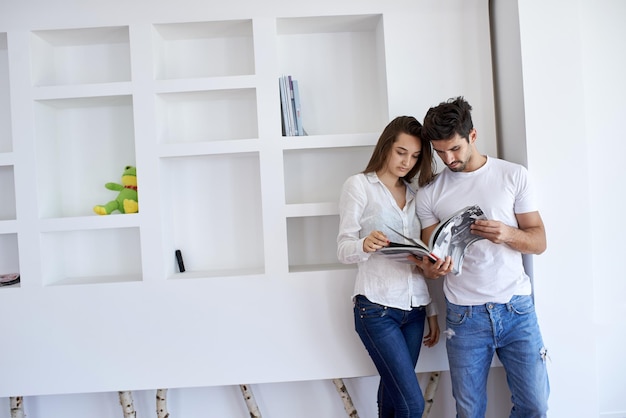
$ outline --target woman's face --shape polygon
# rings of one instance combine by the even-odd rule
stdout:
[[[415,165],[421,153],[421,140],[417,137],[404,133],[400,133],[393,144],[388,154],[384,172],[391,174],[396,177],[404,177]]]

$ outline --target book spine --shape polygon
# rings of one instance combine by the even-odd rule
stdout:
[[[290,74],[287,78],[287,83],[288,101],[287,101],[289,113],[290,135],[294,137],[297,133],[294,102],[293,89],[292,81],[292,77]]]
[[[302,118],[299,87],[297,80],[292,80],[293,93],[294,99],[294,105],[296,121],[297,133],[298,136],[304,136],[304,131],[302,123]]]
[[[279,78],[279,85],[281,106],[282,126],[282,132],[284,136],[290,135],[289,128],[289,121],[288,112],[289,106],[287,106],[287,99],[288,97],[286,87],[286,80],[284,75]]]

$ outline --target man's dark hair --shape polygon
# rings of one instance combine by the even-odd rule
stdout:
[[[469,134],[473,127],[471,115],[472,106],[461,96],[449,100],[429,109],[424,119],[422,130],[422,138],[428,142],[436,140],[446,140],[451,138],[457,134],[469,141]]]

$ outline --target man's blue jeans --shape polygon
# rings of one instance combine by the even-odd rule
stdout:
[[[456,401],[457,417],[464,418],[484,418],[487,403],[486,388],[488,372],[495,352],[506,370],[507,382],[512,395],[513,406],[510,417],[523,418],[546,417],[549,386],[546,365],[547,352],[543,344],[531,296],[514,296],[507,304],[488,303],[484,305],[468,306],[455,305],[447,301],[447,312],[446,317],[448,338],[446,343],[451,375],[453,394]]]
[[[355,328],[377,369],[381,378],[378,393],[379,418],[421,418],[424,410],[424,399],[414,370],[419,354],[424,333],[425,311],[424,307],[414,308],[410,311],[406,311],[377,304],[370,302],[365,296],[359,295],[355,298],[354,310]]]

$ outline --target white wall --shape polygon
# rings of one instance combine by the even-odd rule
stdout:
[[[625,225],[622,221],[610,222],[611,215],[619,218],[618,203],[626,178],[621,161],[625,148],[621,123],[626,106],[623,99],[626,90],[623,78],[626,62],[622,51],[626,35],[623,20],[626,15],[626,4],[621,1],[524,0],[519,2],[520,28],[528,158],[529,167],[538,181],[542,210],[548,233],[548,251],[535,259],[535,281],[537,305],[546,342],[551,359],[549,363],[552,392],[550,403],[552,417],[626,417],[626,400],[623,396],[626,378],[623,350],[625,335],[621,318],[624,312],[624,276],[616,265],[623,259]]]
[[[621,159],[626,153],[626,142],[621,134],[626,106],[625,98],[626,92],[626,54],[620,52],[626,41],[626,3],[618,0],[584,0],[581,8],[583,73],[586,149],[589,161],[589,199],[591,203],[591,245],[593,249],[590,276],[593,282],[594,302],[593,317],[596,342],[599,411],[603,417],[626,417],[626,400],[623,393],[626,383],[626,361],[623,350],[626,343],[623,320],[626,288],[625,274],[618,267],[624,258],[625,245],[623,239],[626,234],[626,223],[621,222],[624,186],[626,175]]]
[[[15,170],[17,219],[1,226],[18,230],[22,279],[21,286],[0,293],[0,316],[20,319],[0,323],[0,334],[12,336],[11,344],[4,344],[0,361],[0,395],[26,395],[27,415],[41,417],[69,416],[74,406],[79,417],[118,412],[115,391],[133,389],[142,416],[153,409],[153,387],[169,387],[173,416],[200,414],[207,408],[216,416],[236,416],[244,413],[236,383],[251,384],[264,411],[273,418],[296,416],[307,418],[343,416],[342,407],[329,379],[336,377],[356,377],[351,386],[362,416],[372,415],[376,381],[372,364],[353,331],[350,298],[355,270],[342,269],[289,273],[285,255],[283,204],[277,204],[285,188],[281,167],[283,149],[272,145],[283,142],[279,136],[277,101],[274,76],[281,69],[273,32],[276,17],[384,13],[384,41],[387,69],[387,97],[381,102],[363,100],[363,114],[371,107],[396,114],[423,114],[430,105],[460,93],[478,105],[475,118],[485,136],[481,144],[488,153],[495,154],[495,129],[487,7],[486,0],[456,0],[445,4],[429,1],[319,1],[310,3],[188,0],[86,2],[73,0],[28,0],[11,4],[0,2],[0,31],[8,36],[13,153],[0,161]],[[258,90],[261,175],[246,177],[262,181],[263,226],[267,235],[264,274],[169,281],[161,265],[173,266],[172,252],[160,246],[162,228],[169,208],[160,206],[159,191],[173,189],[159,179],[179,170],[158,171],[154,103],[152,47],[152,24],[254,18],[257,75],[249,80]],[[92,266],[81,256],[73,263],[48,263],[58,240],[47,240],[40,251],[42,234],[38,228],[41,209],[55,193],[40,168],[47,153],[41,152],[49,131],[33,113],[33,99],[75,97],[77,91],[33,86],[42,66],[31,65],[32,31],[120,26],[129,28],[130,66],[124,54],[113,55],[121,70],[131,73],[131,83],[105,83],[104,90],[133,95],[134,130],[125,125],[124,133],[135,132],[136,161],[144,177],[140,177],[144,210],[136,217],[108,217],[103,221],[130,223],[132,236],[135,261],[141,246],[142,275],[137,274],[134,262],[126,271],[133,281],[79,286],[50,286],[40,278],[58,266]],[[446,369],[444,343],[420,356],[419,371]],[[52,222],[63,232],[92,221],[94,215]],[[372,83],[359,81],[352,70],[346,84],[367,92]],[[88,164],[75,146],[62,149],[83,164]],[[240,205],[229,214],[235,219],[242,212],[253,205]],[[91,95],[101,92],[101,86],[88,86]],[[449,63],[465,62],[462,73]],[[48,117],[37,103],[37,117]],[[81,178],[98,170],[88,166]],[[501,385],[495,373],[494,394]],[[198,87],[192,79],[183,89]],[[436,64],[423,65],[427,56]],[[441,389],[440,395],[449,397],[449,390]],[[128,118],[115,118],[128,126]],[[51,163],[51,167],[77,166]],[[449,408],[449,401],[437,403]]]
[[[549,368],[552,388],[550,417],[626,417],[626,399],[622,396],[626,382],[626,362],[623,358],[624,334],[622,320],[624,303],[622,299],[626,285],[621,272],[614,267],[623,257],[625,224],[618,222],[604,228],[605,220],[618,215],[620,197],[626,177],[621,160],[626,151],[620,122],[626,109],[624,102],[626,63],[623,52],[626,30],[622,22],[626,14],[626,4],[620,0],[524,0],[519,2],[521,58],[523,98],[515,96],[515,103],[523,103],[523,115],[527,157],[530,170],[536,180],[548,233],[549,247],[545,254],[535,258],[535,283],[537,307],[543,332],[550,354]],[[342,416],[341,405],[328,381],[253,385],[260,405],[269,412],[263,416],[273,418],[295,416],[316,418]],[[174,389],[170,394],[172,416],[245,416],[246,412],[235,386]],[[27,413],[30,417],[75,416],[114,416],[121,413],[115,393],[27,397]],[[44,26],[52,16],[62,25],[73,21],[63,10],[53,11],[31,1],[29,6],[1,4],[0,14],[14,12],[11,26],[27,19],[33,28]],[[362,418],[374,417],[373,397],[376,378],[358,378],[347,381]],[[490,385],[493,418],[506,416],[507,399],[502,390],[502,371],[494,368]],[[445,373],[432,416],[449,417],[452,412]],[[119,24],[125,24],[128,17],[144,14],[140,1],[116,5],[115,15]],[[90,13],[87,2],[74,1],[70,9],[87,16],[85,25],[97,25],[100,19],[97,13]],[[153,393],[138,391],[137,406],[145,417],[153,411]],[[165,11],[169,19],[176,20],[185,15],[184,8],[177,6]],[[7,398],[0,401],[0,418],[9,417]],[[251,15],[263,12],[261,2],[249,4]],[[158,15],[166,7],[162,4],[147,12]],[[590,254],[582,251],[590,242],[593,249]],[[309,11],[314,6],[298,5],[302,11]],[[446,97],[429,97],[430,102],[438,102]],[[390,85],[390,90],[400,92],[400,87]],[[409,105],[393,109],[397,111],[408,109]],[[415,110],[417,116],[426,109]]]

